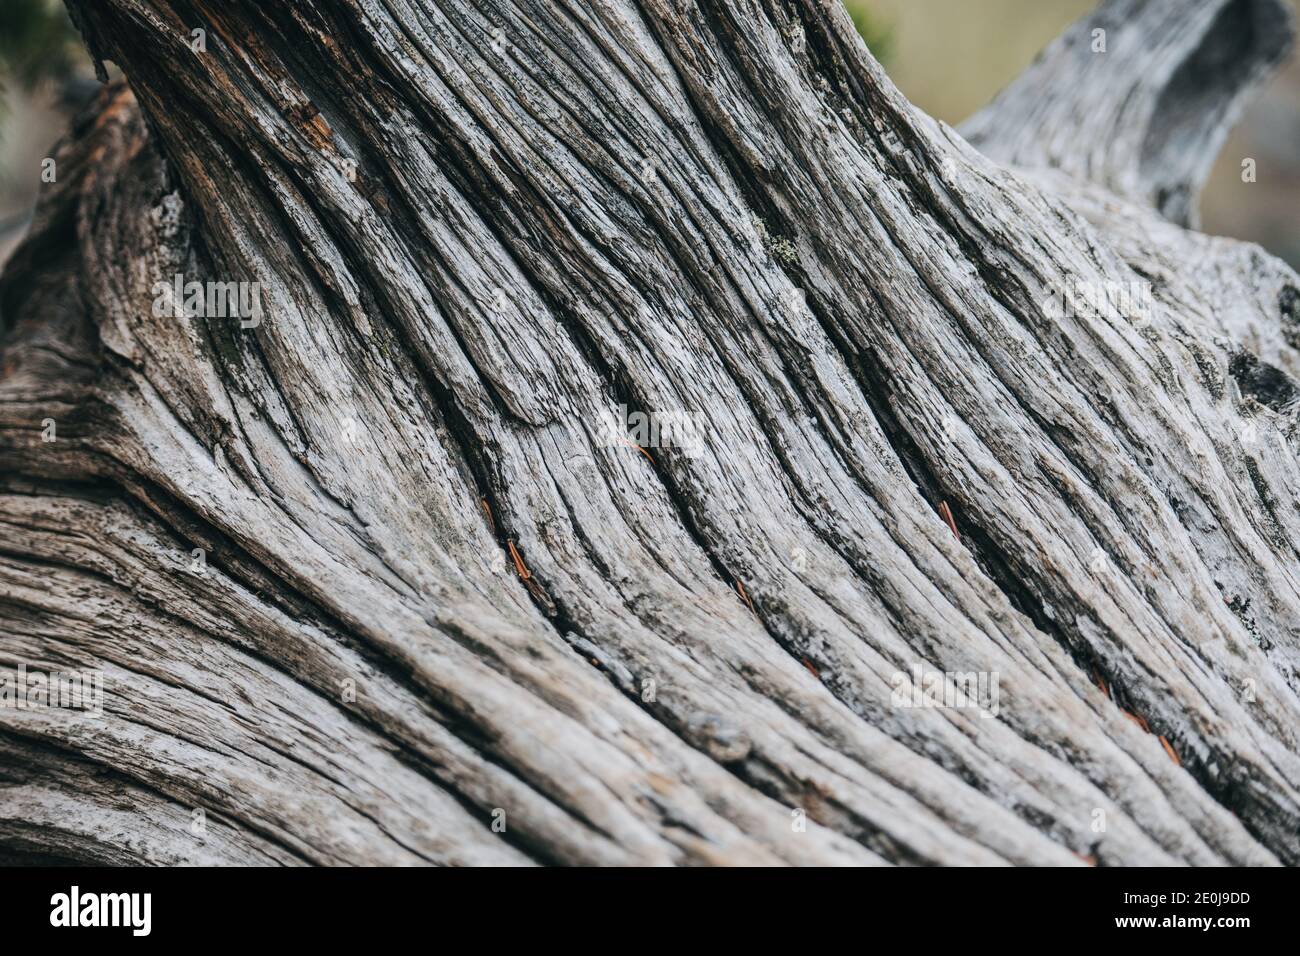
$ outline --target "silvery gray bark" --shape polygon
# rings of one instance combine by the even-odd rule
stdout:
[[[1279,0],[1109,0],[959,134],[908,105],[863,47],[840,4],[802,0],[305,0],[290,4],[70,0],[91,52],[125,71],[54,155],[59,171],[0,286],[5,333],[0,392],[0,668],[103,673],[101,716],[42,706],[0,710],[0,855],[13,860],[272,863],[1264,864],[1300,859],[1300,523],[1294,379],[1300,278],[1257,248],[1188,231],[1202,178],[1243,98],[1288,48],[1292,26]]]

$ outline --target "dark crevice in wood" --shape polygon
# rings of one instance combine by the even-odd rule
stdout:
[[[1235,380],[1243,396],[1247,397],[1283,415],[1290,414],[1300,402],[1300,384],[1283,370],[1261,360],[1253,353],[1243,350],[1235,353],[1230,360],[1228,368],[1229,375]]]

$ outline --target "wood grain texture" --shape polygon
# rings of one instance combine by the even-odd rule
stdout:
[[[1201,177],[1247,87],[1278,61],[1291,29],[1278,2],[1110,1],[1095,16],[1117,24],[1105,66],[1083,59],[1068,35],[1026,74],[1046,103],[1011,89],[966,129],[980,151],[906,102],[866,51],[838,2],[760,0],[308,0],[290,5],[190,0],[72,2],[92,54],[119,65],[130,86],[109,87],[57,151],[59,174],[0,284],[5,333],[0,393],[0,668],[102,670],[104,715],[0,709],[0,857],[104,862],[305,864],[1269,864],[1300,859],[1300,521],[1295,443],[1297,276],[1258,249],[1186,231]],[[155,315],[155,283],[260,282],[259,319]],[[899,677],[919,670],[996,678],[996,706],[899,706]],[[617,407],[697,425],[697,443],[611,441],[605,422]],[[1138,285],[1142,301],[1060,308],[1072,290]],[[1111,103],[1109,149],[1088,156],[1070,143],[1095,142],[1096,103]],[[1232,69],[1199,67],[1232,50]],[[1196,136],[1196,162],[1172,163]]]

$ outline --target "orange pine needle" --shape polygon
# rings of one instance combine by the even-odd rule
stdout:
[[[820,681],[820,673],[806,657],[802,657],[801,661],[807,670]]]
[[[751,612],[754,612],[754,607],[743,585],[743,583],[737,580],[736,585],[738,592],[748,606]]]
[[[1168,741],[1165,736],[1162,735],[1158,738],[1161,744],[1169,756],[1177,766],[1182,766],[1181,761],[1177,754]]]
[[[941,502],[938,509],[940,514],[945,520],[953,534],[960,540],[960,535],[958,531],[949,505],[946,500]]]
[[[629,446],[637,449],[653,466],[656,464],[653,458],[644,448],[625,438],[622,440]]]
[[[512,539],[508,539],[508,548],[514,561],[518,575],[522,579],[526,581],[531,578],[531,574],[524,563]]]
[[[490,507],[486,498],[481,498],[481,504],[488,521],[490,530],[495,536],[496,530],[495,524]]]

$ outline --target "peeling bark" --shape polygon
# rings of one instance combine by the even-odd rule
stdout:
[[[1113,0],[1075,27],[960,135],[908,105],[863,47],[842,7],[810,0],[447,0],[307,0],[291,5],[189,0],[71,0],[91,51],[124,71],[57,151],[59,174],[0,284],[5,333],[0,393],[0,672],[86,669],[104,673],[102,717],[53,708],[0,709],[0,856],[118,863],[393,864],[1267,864],[1300,859],[1300,614],[1295,273],[1254,247],[1188,232],[1202,178],[1242,100],[1290,46],[1291,22],[1277,0]],[[179,318],[154,303],[177,274],[189,282],[260,282],[260,316]],[[916,670],[996,679],[997,699],[972,706],[904,706]],[[611,440],[605,423],[616,408],[698,426],[690,442]],[[1150,297],[1078,303],[1077,289],[1149,288]],[[1110,31],[1104,61],[1085,46],[1099,22]]]

